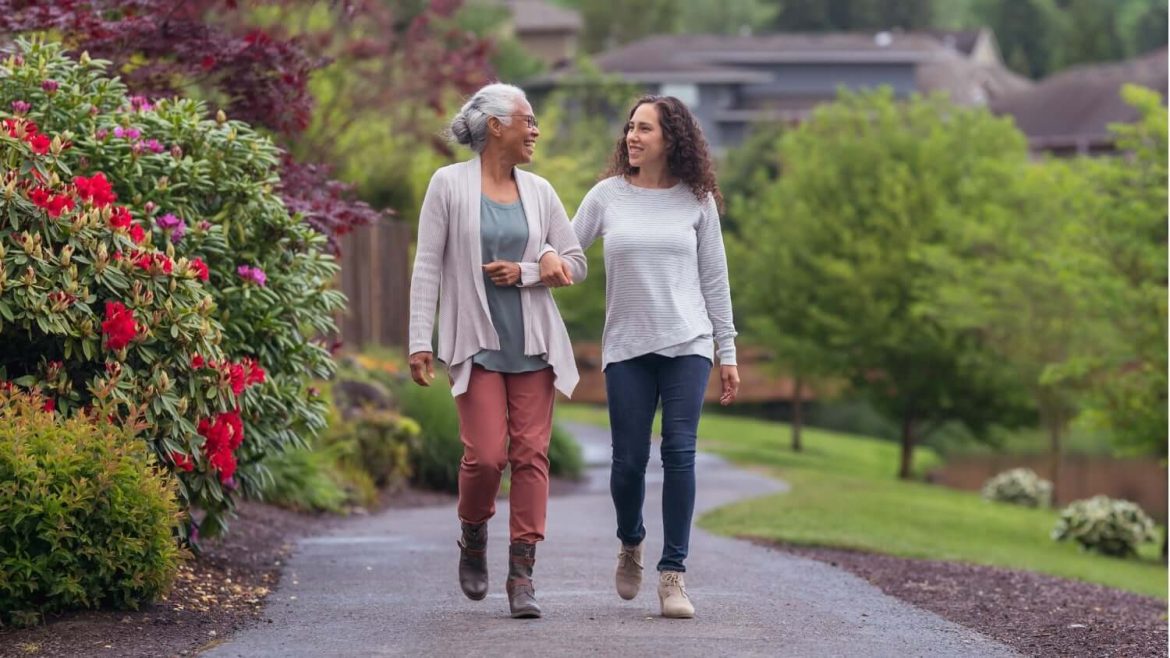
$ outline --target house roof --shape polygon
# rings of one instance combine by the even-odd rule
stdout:
[[[1119,94],[1123,85],[1132,83],[1152,88],[1165,96],[1167,92],[1167,48],[1163,48],[1141,57],[1124,62],[1111,64],[1078,66],[1050,76],[1029,89],[1008,95],[991,104],[993,111],[1012,116],[1018,127],[1036,144],[1052,145],[1080,141],[1109,140],[1108,124],[1135,122],[1139,117],[1137,111],[1125,103]]]
[[[954,102],[962,104],[979,105],[990,104],[1011,95],[1031,89],[1034,84],[1030,79],[1016,74],[1003,66],[976,62],[957,52],[953,52],[945,57],[940,57],[919,67],[916,76],[918,89],[925,93],[940,91],[947,93]]]
[[[937,40],[945,46],[952,48],[960,53],[969,56],[973,54],[983,32],[983,29],[963,30],[950,30],[932,29],[922,31],[923,34],[929,35]]]
[[[580,13],[570,9],[554,5],[543,0],[505,0],[505,4],[512,12],[514,29],[517,33],[532,32],[563,31],[579,32],[583,28],[583,23]]]
[[[733,67],[742,65],[809,62],[822,63],[916,63],[936,57],[943,48],[938,40],[928,35],[897,33],[830,33],[824,34],[781,33],[753,36],[713,35],[659,35],[636,41],[598,55],[594,62],[604,71],[622,74],[697,70],[706,67]]]

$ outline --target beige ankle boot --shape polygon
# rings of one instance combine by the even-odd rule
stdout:
[[[630,600],[635,598],[640,588],[643,568],[642,555],[642,545],[628,546],[623,543],[619,552],[615,578],[616,589],[621,599]]]
[[[682,573],[671,571],[662,571],[660,575],[658,590],[661,606],[661,613],[663,617],[672,618],[693,618],[695,610],[686,592]]]

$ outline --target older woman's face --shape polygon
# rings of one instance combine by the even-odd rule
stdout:
[[[501,150],[512,157],[518,165],[531,162],[534,152],[535,143],[540,134],[531,105],[526,100],[521,100],[515,105],[510,117],[511,125],[506,125],[501,121],[499,134],[495,137]]]

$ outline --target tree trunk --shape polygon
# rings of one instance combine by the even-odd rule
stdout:
[[[901,479],[910,479],[912,475],[912,471],[914,440],[914,420],[912,414],[907,414],[903,419],[901,443],[901,459],[900,468],[898,476]]]
[[[1049,476],[1052,484],[1051,503],[1055,506],[1058,500],[1063,458],[1063,423],[1057,418],[1051,420],[1048,427],[1049,437]]]
[[[802,447],[801,433],[803,422],[803,402],[802,398],[803,382],[801,378],[797,377],[794,383],[793,411],[791,427],[792,433],[792,450],[795,452],[802,452]]]

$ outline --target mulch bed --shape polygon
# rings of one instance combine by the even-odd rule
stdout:
[[[1167,602],[1094,584],[1034,573],[961,563],[901,558],[862,552],[762,543],[790,553],[823,561],[858,575],[891,595],[997,640],[1029,656],[1153,657],[1167,655]]]
[[[0,630],[0,657],[39,657],[54,658],[78,656],[146,657],[195,655],[199,649],[222,641],[236,631],[262,621],[265,596],[279,583],[281,566],[298,538],[322,533],[344,520],[342,516],[301,514],[269,505],[244,501],[238,507],[239,518],[231,522],[230,531],[222,541],[205,541],[202,555],[183,564],[170,595],[157,603],[136,611],[88,611],[68,613],[50,619],[45,624],[28,629]],[[376,509],[450,503],[451,495],[409,489],[381,496]],[[357,508],[356,514],[370,513]]]

